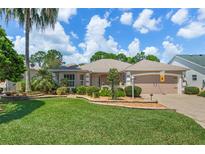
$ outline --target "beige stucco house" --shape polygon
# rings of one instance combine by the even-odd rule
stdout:
[[[166,64],[147,60],[143,60],[135,64],[131,64],[111,59],[102,59],[97,61],[86,64],[80,66],[78,65],[73,65],[63,66],[57,69],[51,69],[52,74],[55,81],[60,84],[61,80],[65,78],[68,80],[68,84],[71,89],[77,86],[82,85],[88,86],[92,85],[100,87],[109,85],[107,81],[107,76],[110,68],[117,68],[120,73],[120,84],[119,86],[123,87],[127,86],[132,85],[140,86],[142,89],[142,93],[151,94],[149,93],[160,94],[172,94],[176,93],[181,94],[183,91],[183,79],[185,72],[187,69],[183,67]],[[163,77],[164,79],[160,81],[160,77]]]

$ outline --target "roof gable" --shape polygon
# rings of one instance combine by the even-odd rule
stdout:
[[[202,74],[205,74],[205,66],[200,65],[194,62],[188,60],[184,58],[183,59],[181,55],[178,55],[174,57],[173,58],[169,63],[172,64],[174,61],[179,63],[189,68],[198,72]]]
[[[186,68],[173,65],[167,64],[162,63],[148,60],[143,60],[139,62],[126,68],[125,70],[128,71],[183,71],[187,70]]]
[[[124,70],[127,67],[131,65],[131,64],[124,62],[118,61],[120,60],[108,59],[101,59],[87,64],[85,64],[79,67],[83,70],[87,70],[92,72],[103,73],[110,72],[108,71],[112,68],[116,68],[119,72]]]
[[[205,54],[202,54],[198,55],[177,55],[177,56],[182,58],[191,62],[199,65],[205,67]]]

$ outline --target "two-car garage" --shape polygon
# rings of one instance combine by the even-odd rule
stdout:
[[[162,63],[145,60],[143,60],[127,68],[126,69],[126,73],[131,75],[130,76],[130,80],[126,80],[131,82],[129,83],[128,81],[128,85],[134,85],[138,86],[142,88],[142,93],[145,94],[180,94],[182,93],[183,85],[183,74],[186,70],[186,68],[176,66]]]
[[[178,84],[177,77],[175,76],[171,76],[169,75],[165,76],[165,81],[163,82],[160,81],[160,75],[139,75],[134,77],[134,81],[135,85],[141,87],[143,89],[142,92],[142,93],[147,94],[152,94],[150,93],[157,94],[177,94],[178,90]]]

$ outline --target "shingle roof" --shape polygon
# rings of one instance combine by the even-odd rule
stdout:
[[[116,68],[119,72],[124,70],[127,67],[131,65],[131,64],[124,62],[122,62],[117,60],[111,59],[100,59],[102,60],[98,60],[81,66],[79,67],[83,70],[92,71],[90,72],[104,73],[109,72],[110,68]]]
[[[189,61],[199,65],[202,66],[204,66],[205,68],[205,54],[201,54],[199,55],[177,55],[177,56]]]
[[[139,62],[126,68],[125,70],[128,71],[184,71],[188,69],[181,67],[173,65],[167,64],[162,63],[153,61],[145,60],[143,60]]]

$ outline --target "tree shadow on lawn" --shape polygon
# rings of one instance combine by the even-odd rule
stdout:
[[[4,112],[0,113],[0,124],[9,122],[13,120],[19,119],[27,115],[35,110],[39,108],[46,103],[42,102],[44,101],[38,100],[26,100],[22,101],[15,101],[11,103],[15,105],[16,105],[15,108],[10,111],[6,112],[2,111]],[[6,104],[5,102],[4,104]]]

